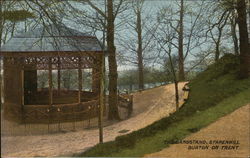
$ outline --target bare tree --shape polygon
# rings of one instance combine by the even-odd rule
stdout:
[[[144,88],[145,77],[144,72],[144,67],[151,64],[154,57],[155,59],[155,54],[154,52],[155,46],[151,33],[155,32],[157,29],[157,27],[155,19],[151,14],[151,12],[146,12],[145,7],[145,0],[135,0],[133,1],[132,1],[130,10],[125,13],[124,17],[122,20],[126,21],[124,31],[126,31],[126,36],[123,36],[125,35],[119,37],[119,44],[123,50],[121,51],[124,53],[119,54],[119,61],[126,64],[128,63],[132,65],[137,67],[138,73],[137,77],[138,79],[138,86],[140,90],[143,90]],[[129,12],[130,16],[128,14]],[[133,14],[130,13],[132,12]]]
[[[178,77],[183,79],[181,75],[182,64],[183,62],[183,70],[185,70],[185,62],[189,56],[195,57],[197,52],[202,52],[197,49],[201,50],[202,48],[201,46],[206,43],[205,33],[206,25],[205,20],[207,17],[207,13],[209,10],[207,1],[197,2],[190,1],[192,2],[188,2],[181,4],[177,3],[172,3],[167,6],[165,6],[160,10],[158,14],[161,21],[161,25],[169,25],[177,34],[177,36],[173,38],[171,42],[173,47],[173,51],[178,51],[179,61],[178,59],[179,65]],[[186,66],[186,72],[184,78],[190,70]],[[173,8],[177,7],[177,11]],[[184,29],[184,24],[185,26],[185,32]],[[182,11],[184,15],[181,14]],[[185,14],[185,19],[184,17]]]
[[[184,66],[184,62],[183,47],[183,30],[184,26],[183,26],[184,10],[184,0],[180,0],[180,14],[179,12],[180,16],[179,23],[178,38],[178,48],[179,64],[179,80],[185,80]]]
[[[238,22],[239,30],[240,48],[240,77],[242,78],[246,78],[250,76],[250,54],[248,33],[247,29],[246,14],[246,1],[244,0],[237,0],[237,4]]]
[[[234,44],[234,51],[236,55],[239,55],[239,47],[237,33],[236,27],[237,25],[237,15],[233,10],[232,15],[230,18],[231,32],[232,39]]]
[[[169,29],[167,29],[169,30],[164,32],[168,34],[164,34],[165,39],[163,40],[162,41],[162,36],[156,36],[154,35],[155,40],[156,40],[160,47],[159,46],[159,51],[163,51],[167,56],[168,62],[170,66],[168,69],[169,72],[171,73],[173,82],[174,82],[175,92],[175,96],[176,110],[180,109],[179,108],[179,100],[178,83],[179,82],[178,80],[175,68],[173,58],[172,48],[173,48],[172,42],[171,42],[175,37],[173,33],[173,30]]]
[[[114,38],[115,32],[115,20],[117,15],[127,7],[125,7],[121,6],[123,5],[125,0],[119,0],[118,3],[114,4],[115,3],[111,0],[107,0],[107,14],[99,8],[90,0],[86,0],[85,2],[100,15],[106,19],[104,20],[107,20],[106,32],[107,30],[107,47],[109,66],[109,88],[108,86],[109,92],[109,111],[108,118],[112,120],[112,119],[116,119],[118,120],[120,119],[118,111],[117,88],[117,81],[118,75],[117,70],[116,51],[115,42],[114,44],[115,36]]]
[[[113,12],[113,2],[112,0],[108,0],[107,3],[108,16],[107,17],[107,44],[109,56],[108,60],[109,62],[109,111],[108,118],[112,120],[113,119],[120,119],[118,111],[118,105],[117,107],[118,102],[117,97],[117,76],[118,78],[117,70],[116,53],[116,49],[114,43],[114,22],[115,16]]]
[[[13,36],[16,29],[16,24],[21,22],[26,21],[31,18],[35,18],[34,14],[31,12],[26,8],[24,8],[20,7],[20,2],[15,0],[11,1],[6,1],[0,0],[0,23],[0,46],[5,43],[7,39]]]
[[[218,5],[223,12],[222,13],[218,22],[213,25],[214,26],[219,25],[222,20],[225,16],[227,21],[228,15],[232,14],[232,17],[235,17],[235,10],[236,10],[238,15],[236,20],[238,24],[239,28],[239,35],[240,55],[240,77],[242,78],[246,78],[249,76],[250,66],[249,53],[250,55],[249,48],[249,41],[247,27],[247,21],[246,19],[247,15],[246,11],[247,11],[246,5],[246,1],[244,0],[225,0],[218,4]],[[235,21],[231,21],[232,29],[232,35],[234,43],[235,51],[237,54],[237,43],[235,27],[236,23]]]
[[[225,27],[230,14],[228,12],[227,15],[223,16],[223,18],[220,18],[218,22],[217,21],[216,25],[212,25],[210,29],[209,27],[209,33],[210,31],[211,38],[213,41],[215,45],[215,61],[218,61],[220,56],[220,50],[221,42],[223,35],[223,30]],[[215,27],[216,29],[214,32]]]
[[[136,15],[136,29],[138,40],[137,54],[138,60],[138,68],[139,76],[138,74],[139,82],[139,89],[142,90],[144,89],[144,82],[143,65],[143,56],[142,39],[142,19],[141,15],[142,13],[142,9],[144,1],[137,1],[135,6],[134,7],[134,12]]]
[[[159,29],[156,33],[152,33],[152,35],[157,43],[159,47],[158,48],[158,55],[160,58],[164,58],[168,60],[167,62],[169,63],[169,67],[167,68],[170,73],[172,77],[172,81],[174,82],[175,90],[175,94],[176,110],[180,109],[179,108],[179,100],[178,83],[179,81],[177,75],[176,69],[173,58],[177,54],[174,54],[174,48],[176,48],[177,47],[174,41],[178,36],[179,35],[175,27],[173,27],[172,23],[167,25],[166,26],[165,16],[162,16],[162,14],[159,14],[158,21],[160,25],[159,24]],[[166,21],[170,22],[172,19]]]

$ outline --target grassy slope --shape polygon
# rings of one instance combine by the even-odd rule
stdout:
[[[89,150],[77,156],[134,156],[132,157],[142,156],[146,154],[156,152],[168,146],[177,140],[182,139],[191,133],[197,131],[215,121],[219,118],[250,102],[250,79],[240,80],[237,79],[238,69],[239,66],[238,59],[230,54],[224,57],[217,63],[211,66],[205,71],[199,75],[189,83],[191,90],[189,99],[180,110],[169,117],[164,118],[145,128],[123,136],[117,137],[115,141],[97,145]]]

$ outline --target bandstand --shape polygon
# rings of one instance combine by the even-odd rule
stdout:
[[[104,52],[97,38],[93,36],[71,29],[63,25],[46,25],[48,26],[39,27],[30,31],[20,33],[10,39],[6,44],[1,47],[1,57],[3,60],[3,65],[4,75],[3,79],[4,111],[4,119],[22,123],[47,123],[73,121],[84,120],[97,115],[99,105],[101,64]],[[64,70],[75,70],[77,73],[77,89],[68,89],[62,88],[62,81],[61,77]],[[91,70],[92,74],[92,84],[91,91],[84,91],[83,86],[84,76],[82,72],[86,69]],[[39,89],[37,80],[39,79],[38,71],[47,71],[48,87]],[[56,75],[56,79],[52,78]]]

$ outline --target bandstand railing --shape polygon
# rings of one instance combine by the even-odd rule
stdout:
[[[89,120],[90,122],[90,119],[97,116],[98,112],[99,104],[99,100],[93,100],[79,103],[65,104],[46,105],[24,105],[23,108],[23,120],[22,120],[25,125],[27,124],[38,123],[44,123],[48,124],[48,131],[49,129],[50,124],[58,124],[59,129],[60,127],[60,123],[67,122],[72,122],[73,124],[73,129],[75,129],[75,123],[76,121]]]

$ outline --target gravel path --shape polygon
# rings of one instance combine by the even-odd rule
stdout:
[[[159,152],[147,155],[145,157],[156,157],[187,158],[242,158],[246,158],[250,156],[250,104],[245,106],[224,117],[221,118],[207,127],[198,132],[189,136],[184,140],[205,140],[208,142],[211,140],[235,140],[239,142],[239,144],[218,144],[219,148],[212,150],[210,144],[208,149],[192,149],[188,150],[188,144],[176,144],[172,145],[168,148],[166,148]],[[235,146],[234,148],[229,146]],[[228,147],[221,147],[226,146]]]
[[[74,153],[82,152],[87,149],[97,144],[99,140],[98,129],[94,128],[95,129],[88,129],[73,132],[61,133],[38,135],[16,136],[1,136],[1,150],[2,148],[1,156],[6,157],[18,157],[41,156],[69,156]],[[140,92],[134,94],[134,112],[131,118],[120,122],[114,123],[104,128],[104,142],[114,140],[117,136],[129,133],[138,129],[143,128],[152,123],[166,116],[175,111],[174,92],[174,85],[172,84],[164,86]],[[181,101],[183,96],[183,91],[181,90],[185,83],[179,83],[179,88]],[[129,131],[124,134],[118,131]]]

